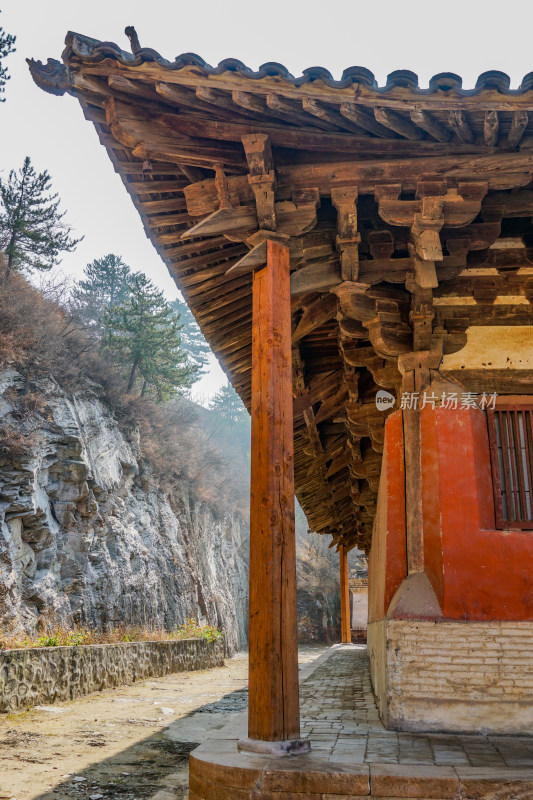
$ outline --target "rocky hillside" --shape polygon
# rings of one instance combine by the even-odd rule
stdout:
[[[340,628],[340,598],[338,554],[328,547],[330,542],[329,537],[309,532],[307,522],[301,508],[297,505],[296,514],[297,602],[298,616],[298,637],[301,642],[329,642],[337,641]]]
[[[225,629],[230,651],[246,644],[249,486],[249,417],[236,424],[183,400],[158,405],[147,399],[125,392],[124,379],[102,353],[90,330],[81,328],[53,293],[38,291],[18,274],[3,282],[0,257],[0,627],[35,632],[40,620],[53,619],[70,626],[73,622],[107,628],[121,623],[172,628],[195,616]],[[306,519],[298,507],[296,519],[299,635],[300,641],[329,641],[339,627],[338,555],[328,548],[328,538],[309,533]]]
[[[189,481],[175,482],[163,491],[160,476],[156,478],[141,451],[138,430],[125,431],[98,384],[86,378],[67,391],[51,376],[34,378],[28,395],[27,379],[14,367],[0,371],[0,625],[35,630],[40,616],[51,616],[66,624],[76,622],[105,626],[127,623],[173,628],[192,615],[225,629],[230,651],[246,644],[248,523],[236,512],[196,496]]]

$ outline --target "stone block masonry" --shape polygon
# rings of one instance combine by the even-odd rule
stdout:
[[[150,677],[159,677],[172,673],[211,668],[224,665],[224,640],[220,638],[214,642],[198,639],[125,643],[68,647],[35,648],[0,652],[0,712],[10,712],[40,704],[46,704],[73,699],[91,692],[112,688]]]

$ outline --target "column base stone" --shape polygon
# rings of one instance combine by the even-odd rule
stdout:
[[[295,739],[280,741],[267,741],[244,738],[238,741],[237,745],[240,752],[253,754],[268,755],[279,757],[304,754],[310,752],[310,742],[306,739]]]

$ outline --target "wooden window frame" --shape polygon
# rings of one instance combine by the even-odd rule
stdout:
[[[487,409],[487,416],[495,513],[495,528],[501,530],[533,530],[533,396],[509,396],[497,397],[494,409]]]

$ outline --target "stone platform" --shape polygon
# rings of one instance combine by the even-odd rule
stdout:
[[[246,714],[241,715],[190,754],[190,800],[333,800],[370,796],[374,798],[416,798],[420,800],[527,800],[533,797],[533,735],[525,736],[401,733],[386,730],[380,721],[371,688],[366,647],[347,645],[332,648],[301,674],[302,736],[310,739],[312,750],[306,755],[276,759],[237,753],[237,740],[246,735]]]

